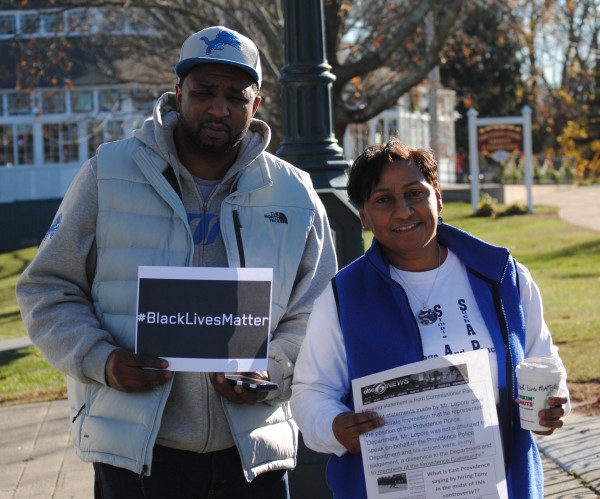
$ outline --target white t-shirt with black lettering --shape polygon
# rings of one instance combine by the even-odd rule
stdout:
[[[305,443],[318,452],[331,453],[341,456],[348,451],[333,434],[332,423],[337,415],[349,409],[343,401],[352,388],[349,376],[344,339],[341,331],[334,294],[330,284],[315,302],[308,322],[306,336],[296,363],[292,388],[292,408],[295,419],[302,428]],[[469,284],[466,269],[453,253],[449,251],[449,256],[442,265],[427,305],[442,313],[433,324],[419,326],[425,358],[445,355],[485,348],[490,352],[491,377],[494,387],[498,385],[497,362],[489,332],[484,323]],[[527,268],[517,262],[516,266],[519,278],[520,296],[526,327],[524,351],[525,357],[552,356],[562,363],[543,317],[543,308],[540,293]],[[435,279],[436,270],[426,272],[401,274],[405,282],[403,287],[412,286],[413,292],[407,291],[412,309],[418,315]],[[560,387],[561,391],[568,395],[564,367]],[[397,280],[397,273],[390,267],[390,275]],[[498,404],[498,389],[495,387],[495,399]],[[570,403],[564,408],[567,415],[570,411]],[[370,331],[365,331],[365,335],[375,335]]]
[[[446,259],[438,269],[422,272],[407,272],[390,266],[390,276],[406,290],[411,308],[417,317],[422,308],[424,300],[428,299],[425,305],[436,312],[437,318],[435,322],[430,324],[421,324],[417,319],[423,347],[424,359],[438,357],[481,349],[487,349],[490,353],[490,366],[493,383],[496,391],[495,396],[498,401],[497,376],[497,361],[491,336],[481,314],[468,279],[466,268],[450,250]]]

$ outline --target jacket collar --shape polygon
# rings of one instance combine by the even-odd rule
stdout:
[[[493,245],[451,225],[443,223],[438,225],[437,238],[441,245],[446,246],[456,254],[460,261],[464,263],[469,270],[486,280],[498,284],[504,279],[509,255],[507,248]],[[375,238],[371,246],[365,255],[367,259],[380,274],[389,278],[389,263],[382,251],[381,246]]]

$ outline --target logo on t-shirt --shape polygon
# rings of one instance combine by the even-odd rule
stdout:
[[[208,213],[188,213],[187,216],[189,224],[193,234],[194,244],[197,245],[209,245],[215,242],[220,232],[220,223],[217,215]]]

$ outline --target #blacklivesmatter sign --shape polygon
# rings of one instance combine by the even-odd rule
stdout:
[[[238,372],[267,370],[268,348],[271,315],[272,269],[179,267],[140,266],[138,270],[138,291],[136,331],[136,353],[145,354],[163,358],[169,362],[169,370],[205,372]]]

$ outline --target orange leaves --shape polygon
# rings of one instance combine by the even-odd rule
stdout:
[[[356,76],[351,79],[351,82],[354,86],[353,96],[357,99],[360,99],[363,92],[364,91],[362,78],[358,76]]]

